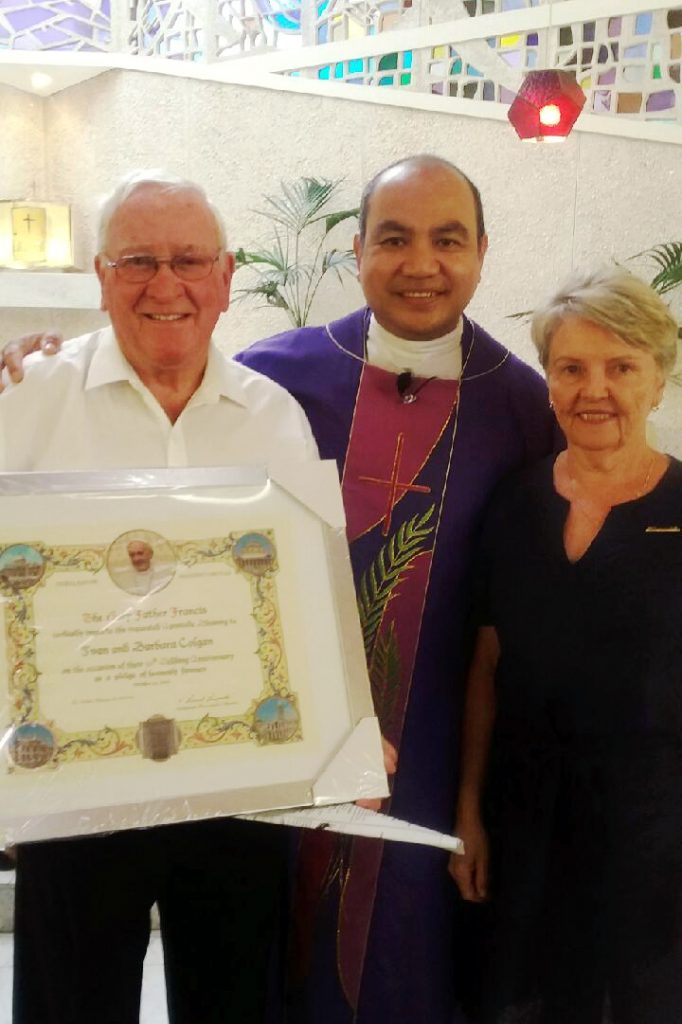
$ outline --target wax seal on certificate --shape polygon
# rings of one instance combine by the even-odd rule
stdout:
[[[137,744],[143,757],[158,761],[165,761],[178,752],[181,737],[179,728],[175,720],[166,718],[162,715],[155,715],[140,724],[136,737]]]
[[[0,582],[9,590],[25,589],[35,586],[42,578],[45,568],[45,560],[43,556],[36,548],[26,544],[14,544],[0,551]]]
[[[41,768],[51,760],[54,754],[56,746],[54,735],[48,727],[39,723],[25,723],[15,727],[8,747],[9,757],[15,767],[25,769],[34,769]]]
[[[288,742],[299,731],[300,717],[297,709],[291,698],[284,696],[273,696],[261,701],[256,707],[254,714],[254,731],[259,744]]]
[[[234,562],[241,571],[258,576],[263,576],[273,568],[275,563],[275,551],[274,546],[268,537],[260,533],[251,532],[242,535],[234,544],[233,553]]]

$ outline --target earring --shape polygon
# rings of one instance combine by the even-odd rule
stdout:
[[[550,410],[554,411],[554,406],[553,402],[550,397],[549,402],[549,406]]]

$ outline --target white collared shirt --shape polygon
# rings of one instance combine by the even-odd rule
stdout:
[[[38,356],[27,361],[25,381],[0,394],[0,467],[1,471],[82,470],[135,467],[190,467],[241,464],[265,465],[274,461],[317,459],[317,449],[306,417],[297,402],[278,384],[225,356],[211,343],[203,380],[174,424],[123,356],[111,327],[75,339],[57,358]]]

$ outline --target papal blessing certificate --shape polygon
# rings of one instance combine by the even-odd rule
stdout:
[[[257,468],[192,471],[136,471],[105,474],[23,474],[0,478],[0,839],[9,842],[146,825],[213,815],[352,799],[385,792],[377,725],[372,710],[355,607],[335,467],[313,463],[279,468],[273,475]]]

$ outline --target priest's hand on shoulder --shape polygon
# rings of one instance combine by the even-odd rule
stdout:
[[[11,382],[18,383],[23,380],[24,372],[23,364],[24,358],[34,352],[42,351],[44,355],[54,355],[59,351],[63,342],[63,337],[59,331],[51,331],[28,334],[4,344],[0,356],[0,392]]]

